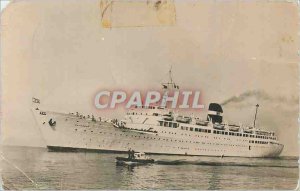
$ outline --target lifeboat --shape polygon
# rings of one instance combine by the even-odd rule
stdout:
[[[190,123],[191,121],[191,117],[180,116],[179,115],[176,119],[177,122],[186,123]]]
[[[209,121],[206,121],[196,120],[196,123],[197,125],[206,126],[208,125]]]
[[[229,126],[229,131],[234,131],[235,132],[239,131],[240,127],[238,126]]]
[[[173,119],[174,119],[172,115],[168,114],[164,114],[166,115],[163,115],[163,119],[167,121],[173,121]]]
[[[213,123],[213,128],[216,129],[220,130],[224,130],[225,128],[223,124],[215,123],[214,125]]]
[[[253,133],[253,130],[249,129],[246,129],[242,132],[247,133]]]

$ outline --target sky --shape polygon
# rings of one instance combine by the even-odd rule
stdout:
[[[15,1],[9,4],[1,14],[2,84],[2,144],[37,146],[45,146],[30,112],[32,96],[40,98],[42,107],[48,110],[64,112],[79,112],[101,116],[122,118],[125,110],[109,111],[98,111],[92,103],[96,92],[105,89],[121,89],[126,90],[160,88],[160,83],[165,79],[171,64],[173,69],[173,78],[181,88],[201,90],[203,103],[207,106],[212,102],[222,103],[228,100],[224,106],[224,117],[230,122],[252,124],[256,103],[260,104],[257,123],[259,127],[274,131],[279,134],[279,139],[285,144],[284,155],[298,155],[297,141],[298,127],[297,121],[299,108],[298,101],[298,57],[297,53],[299,41],[297,34],[298,26],[297,4],[284,1],[185,1],[175,1],[174,6],[167,7],[169,12],[162,11],[153,17],[153,9],[141,17],[134,15],[144,13],[134,10],[141,9],[148,10],[147,6],[136,3],[115,4],[107,13],[112,26],[107,29],[103,23],[103,16],[99,0],[76,1],[72,0],[51,1],[26,0],[28,1]],[[196,111],[195,115],[205,118],[206,110]],[[132,24],[132,18],[139,26]]]

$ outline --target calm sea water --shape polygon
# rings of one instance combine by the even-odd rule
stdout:
[[[149,165],[131,166],[117,166],[115,163],[115,156],[127,156],[120,154],[94,153],[79,153],[49,152],[43,148],[15,147],[3,147],[1,151],[3,158],[1,158],[1,174],[5,187],[11,189],[112,189],[205,189],[228,189],[232,190],[241,189],[296,189],[298,178],[298,158],[285,157],[277,159],[241,158],[227,157],[201,157],[173,156],[155,155],[151,157],[157,160],[157,163]]]

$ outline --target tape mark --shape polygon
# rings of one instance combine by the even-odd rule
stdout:
[[[101,14],[101,18],[102,26],[105,28],[111,28],[110,16],[111,16],[112,11],[112,7],[113,1],[101,0],[100,5]],[[110,13],[106,14],[106,13],[108,10],[109,8]]]
[[[161,0],[133,1],[109,0],[101,0],[100,3],[101,20],[101,24],[103,28],[126,27],[136,27],[159,26],[173,26],[176,22],[176,9],[175,5],[174,0]]]
[[[37,185],[38,186],[36,182],[29,177],[25,172],[13,163],[5,158],[2,153],[0,153],[0,157],[6,162],[13,167],[23,174],[29,181],[33,183],[33,184],[37,189]]]

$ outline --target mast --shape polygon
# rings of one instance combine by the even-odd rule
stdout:
[[[173,84],[172,73],[172,67],[171,65],[169,72],[169,79],[171,84]]]
[[[168,73],[169,77],[168,75],[169,78],[167,82],[163,83],[162,82],[163,89],[167,90],[166,91],[168,90],[179,89],[179,86],[173,81],[172,74],[172,66],[171,66],[169,71]]]
[[[167,98],[167,97],[166,93],[175,89],[176,91],[176,89],[179,90],[179,86],[173,81],[172,74],[172,66],[171,66],[169,71],[168,74],[168,81],[164,83],[161,83],[163,91],[164,91],[164,95],[162,99],[162,103],[165,103]]]
[[[255,129],[257,115],[259,104],[257,104],[256,107],[256,109],[254,121],[254,127]]]

